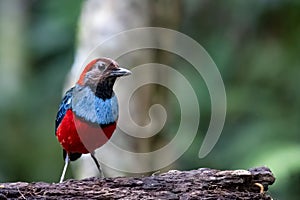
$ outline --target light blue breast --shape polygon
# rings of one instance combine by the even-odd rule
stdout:
[[[84,87],[76,86],[73,92],[73,99],[72,103],[73,111],[76,115],[82,118],[87,121],[94,123],[101,124],[108,124],[116,121],[118,117],[118,101],[115,95],[113,94],[112,98],[104,100],[94,95],[94,94],[89,87]]]
[[[115,95],[110,99],[102,100],[102,99],[95,96],[95,103],[97,119],[98,119],[97,122],[99,124],[108,124],[117,120],[118,116],[118,102],[116,97]]]

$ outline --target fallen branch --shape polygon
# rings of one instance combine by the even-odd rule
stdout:
[[[223,171],[212,169],[202,168],[197,170],[187,171],[182,171],[172,170],[163,174],[140,178],[130,177],[106,178],[102,179],[98,178],[90,178],[82,180],[68,180],[62,183],[46,183],[42,182],[30,183],[23,182],[9,183],[4,183],[0,184],[0,200],[3,199],[241,199],[245,200],[266,199],[273,199],[266,193],[268,186],[273,184],[275,179],[271,171],[265,167],[260,167],[247,170],[227,170]]]

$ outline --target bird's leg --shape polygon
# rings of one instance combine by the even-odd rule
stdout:
[[[65,164],[63,170],[60,180],[60,183],[62,183],[64,179],[67,168],[70,161],[69,158],[68,154],[66,154],[65,160]]]
[[[91,156],[93,159],[99,171],[100,175],[100,177],[104,178],[104,174],[101,168],[101,166],[98,161],[96,157],[95,156],[95,152],[93,152],[92,151]]]

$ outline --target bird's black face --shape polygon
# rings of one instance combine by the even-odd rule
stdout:
[[[107,99],[107,96],[112,96],[108,94],[112,94],[112,89],[116,79],[118,77],[129,75],[132,73],[128,70],[123,68],[120,68],[116,62],[110,59],[106,58],[100,58],[91,66],[85,74],[84,85],[88,86],[94,91],[97,96],[101,96],[101,93],[106,93],[109,95],[104,95]]]

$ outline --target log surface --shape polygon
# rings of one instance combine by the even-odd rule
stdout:
[[[222,171],[213,169],[201,168],[197,170],[183,171],[172,170],[166,173],[140,178],[133,177],[103,178],[90,178],[82,180],[68,180],[62,183],[48,183],[42,182],[28,183],[24,182],[4,183],[0,183],[0,200],[5,199],[175,199],[185,200],[192,199],[203,199],[207,200],[218,199],[237,199],[250,200],[263,199],[273,199],[267,194],[268,186],[273,184],[275,179],[271,171],[266,167],[259,167],[247,170],[226,170]]]

